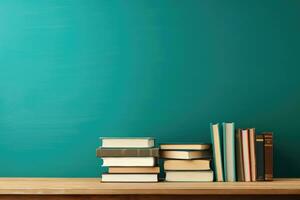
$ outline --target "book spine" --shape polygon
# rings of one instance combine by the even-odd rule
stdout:
[[[256,180],[259,181],[264,181],[265,179],[265,172],[264,161],[265,163],[264,154],[264,139],[263,135],[256,135],[256,166],[257,176]]]
[[[249,129],[249,135],[250,151],[250,156],[251,172],[251,181],[256,181],[257,172],[256,171],[256,163],[255,146],[255,130],[256,129],[253,128]]]
[[[158,157],[159,155],[159,150],[158,148],[146,149],[140,148],[142,149],[114,149],[98,148],[96,152],[96,156],[99,157]]]
[[[272,181],[273,179],[273,134],[271,133],[265,133],[263,134],[264,138],[264,145],[265,165],[265,181]]]
[[[250,159],[249,142],[249,130],[247,129],[243,130],[242,131],[242,137],[243,155],[243,163],[244,169],[245,181],[247,182],[251,181],[251,172]]]
[[[227,155],[227,143],[230,142],[226,140],[226,123],[222,123],[223,131],[223,161],[224,169],[223,167],[224,173],[224,181],[228,181],[228,173],[227,169],[228,171],[227,162],[228,162]]]
[[[212,141],[213,153],[214,164],[215,180],[219,182],[223,182],[224,181],[223,177],[223,173],[222,156],[222,151],[221,153],[222,148],[221,144],[222,142],[221,135],[219,131],[219,124],[214,125],[211,123],[210,123],[211,141]],[[217,126],[217,131],[215,134],[213,126]],[[215,147],[217,146],[216,142],[217,142],[220,148]]]
[[[242,131],[241,129],[237,129],[236,134],[236,144],[235,142],[236,148],[236,166],[237,176],[237,180],[241,182],[245,181],[244,171],[243,160],[242,143],[242,137],[241,133]]]

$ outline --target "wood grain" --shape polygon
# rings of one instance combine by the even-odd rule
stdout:
[[[166,182],[152,183],[101,183],[101,180],[97,178],[0,178],[0,195],[300,195],[300,179],[277,179],[271,182],[256,182],[244,183],[246,182],[220,183],[216,182],[210,183],[170,183]]]

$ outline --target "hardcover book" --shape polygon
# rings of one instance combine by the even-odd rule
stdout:
[[[243,157],[242,137],[242,129],[237,129],[236,134],[236,161],[237,177],[238,181],[244,182],[245,180],[244,172]]]
[[[222,152],[222,137],[219,130],[219,124],[212,124],[211,122],[210,126],[211,136],[214,161],[214,166],[216,177],[216,181],[221,182],[225,181],[224,180],[223,171]]]
[[[242,132],[242,138],[243,156],[243,161],[244,171],[245,181],[247,182],[251,181],[251,171],[250,160],[249,143],[249,134],[248,129],[243,129]]]
[[[208,150],[204,151],[179,151],[165,150],[160,152],[160,158],[171,159],[199,159],[210,158],[211,156],[211,151]]]
[[[213,180],[213,171],[186,171],[182,172],[178,171],[167,171],[166,174],[166,179],[164,180],[171,182],[212,182]]]
[[[250,128],[249,131],[249,141],[250,155],[250,159],[251,175],[251,181],[256,181],[257,172],[256,171],[256,151],[255,142],[256,144],[255,140],[256,136],[255,138],[255,130],[254,128]]]
[[[156,174],[160,173],[160,168],[158,167],[109,167],[108,169],[108,173],[111,174]]]
[[[158,182],[158,175],[156,174],[102,174],[102,182]]]
[[[150,148],[154,147],[155,142],[153,138],[142,137],[138,138],[128,138],[124,137],[120,138],[108,137],[104,137],[99,139],[102,141],[102,147],[105,148]]]
[[[103,160],[103,165],[101,166],[109,166],[107,167],[113,166],[117,166],[115,167],[122,166],[126,167],[128,166],[145,167],[149,166],[150,167],[154,166],[156,163],[156,159],[153,157],[104,157]]]
[[[264,154],[265,164],[265,181],[272,181],[273,179],[273,133],[269,132],[267,133],[263,133],[264,139]]]
[[[257,176],[256,180],[259,181],[264,181],[265,177],[265,170],[264,161],[265,163],[264,154],[264,139],[263,135],[256,135],[256,162],[257,162],[256,166]]]
[[[160,147],[161,150],[207,150],[211,149],[211,144],[161,144]]]
[[[223,135],[224,161],[224,177],[225,181],[233,182],[236,181],[236,176],[235,171],[236,173],[235,164],[235,140],[234,123],[223,123]]]
[[[210,170],[210,160],[206,159],[207,160],[203,159],[199,160],[165,160],[164,163],[164,170],[175,170],[179,171],[192,170],[192,171],[197,170]]]
[[[99,147],[96,151],[96,156],[99,157],[159,157],[159,149],[157,148],[126,148],[122,149],[118,148],[105,148]]]

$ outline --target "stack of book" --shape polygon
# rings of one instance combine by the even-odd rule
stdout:
[[[102,142],[102,146],[96,149],[96,156],[103,159],[102,167],[108,167],[108,172],[102,174],[102,182],[158,182],[158,174],[160,173],[160,169],[158,166],[159,149],[154,147],[155,146],[155,142],[153,138],[100,138]]]
[[[236,129],[235,131],[234,123],[223,123],[223,129],[222,134],[219,129],[219,124],[211,124],[211,134],[213,146],[214,161],[214,165],[216,181],[227,181],[231,182],[238,181],[260,181],[264,180],[268,181],[273,179],[273,134],[270,132],[259,135],[256,135],[255,128],[243,129]]]
[[[199,182],[206,181],[204,182],[213,181],[213,172],[210,167],[211,155],[211,144],[161,144],[160,147],[160,158],[164,158],[164,170],[166,174],[165,180],[172,182]]]

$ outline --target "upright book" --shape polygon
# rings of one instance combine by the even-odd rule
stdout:
[[[236,141],[235,145],[236,147],[236,163],[237,179],[238,181],[243,182],[245,181],[244,171],[243,156],[242,136],[242,129],[237,129],[236,134]]]
[[[255,128],[250,128],[249,131],[249,142],[250,158],[250,163],[251,177],[251,181],[256,181],[257,172],[256,171],[256,145],[255,147],[256,142],[255,139],[256,141],[255,132]]]
[[[251,181],[251,171],[250,160],[249,143],[249,134],[248,129],[243,129],[242,132],[242,139],[243,159],[244,173],[246,183]]]
[[[236,176],[235,171],[236,173],[235,164],[235,140],[234,127],[234,123],[223,123],[223,138],[224,158],[224,177],[225,181],[233,182],[236,181]]]
[[[269,132],[265,132],[267,133],[263,133],[264,139],[264,155],[265,163],[264,161],[265,167],[265,181],[272,181],[273,179],[273,133]]]
[[[216,181],[220,182],[224,181],[223,171],[222,152],[222,137],[219,130],[219,124],[213,124],[211,123],[210,125],[211,137],[213,148],[214,165],[216,178]]]
[[[256,167],[257,175],[256,180],[259,181],[264,181],[265,173],[265,166],[264,161],[265,163],[264,154],[264,136],[262,135],[256,135]]]

